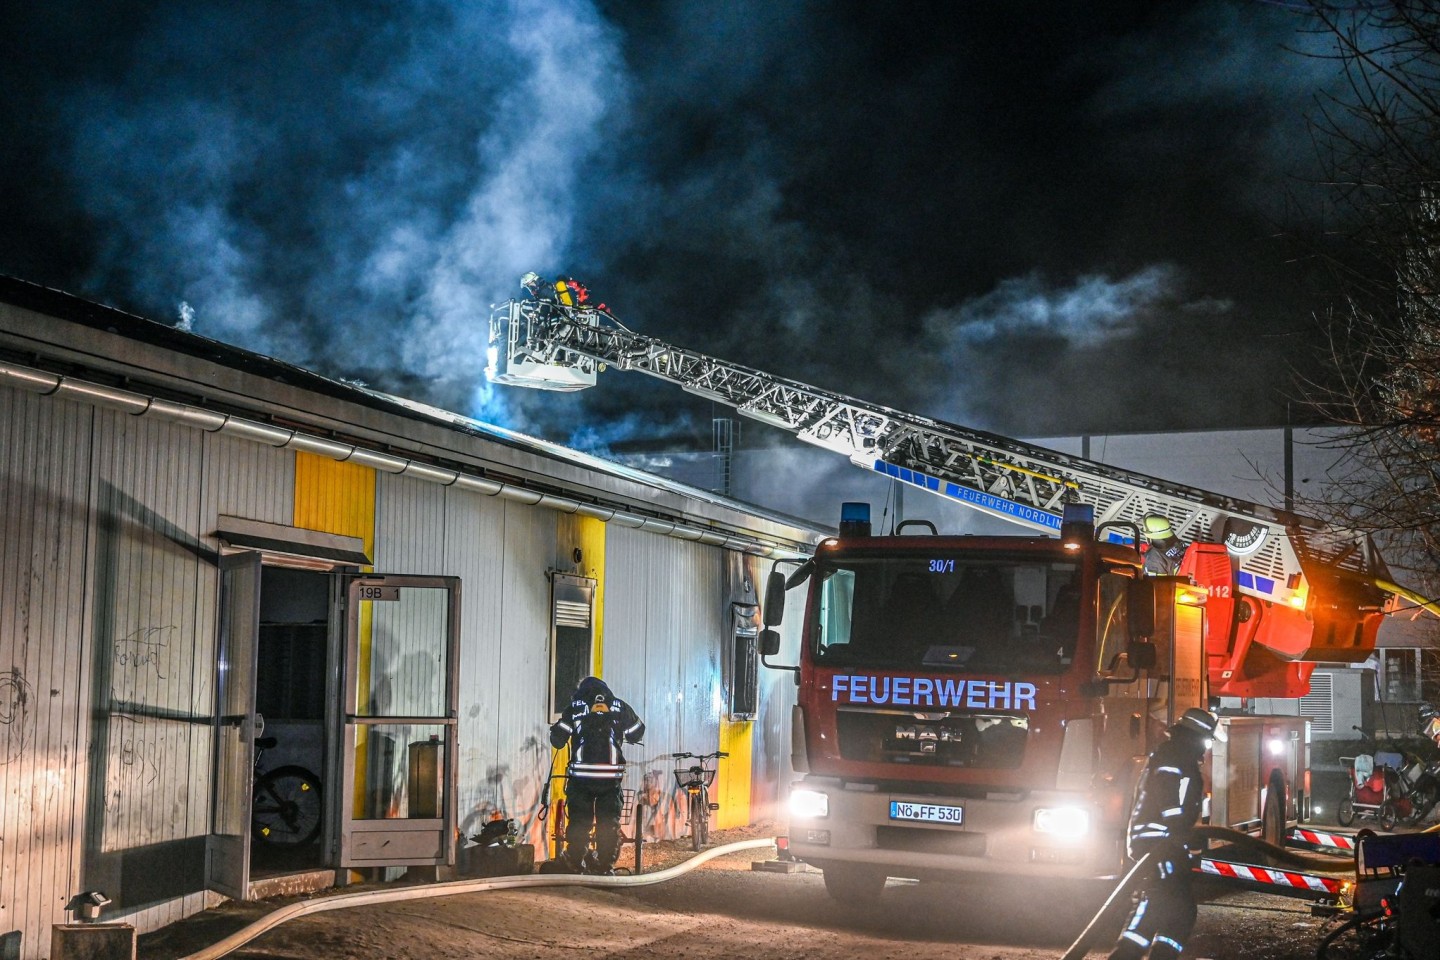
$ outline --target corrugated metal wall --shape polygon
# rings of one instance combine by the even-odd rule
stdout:
[[[648,726],[644,746],[627,752],[631,767],[624,784],[647,797],[646,836],[673,837],[683,832],[685,816],[675,789],[670,752],[706,753],[719,747],[719,720],[723,706],[720,659],[727,632],[728,598],[724,595],[723,550],[611,526],[606,546],[605,678],[617,695],[633,704]]]
[[[464,837],[477,833],[494,810],[519,818],[538,844],[539,794],[548,770],[550,751],[546,737],[549,622],[549,569],[556,543],[556,513],[477,494],[386,475],[378,478],[376,518],[376,570],[382,572],[457,575],[462,581],[462,648],[460,656],[458,825]]]
[[[222,513],[283,521],[291,509],[290,453],[72,403],[0,390],[0,543],[0,793],[0,931],[31,931],[9,955],[42,957],[50,946],[33,934],[67,918],[63,907],[81,889],[102,889],[143,926],[171,922],[202,905],[203,850],[209,815],[213,689],[216,517]]]
[[[722,658],[728,655],[730,622],[723,550],[458,490],[293,453],[71,402],[0,389],[0,698],[0,931],[30,931],[18,946],[0,940],[3,949],[29,960],[49,951],[35,933],[65,919],[64,904],[81,889],[102,889],[116,901],[110,910],[150,930],[204,907],[203,868],[210,809],[217,584],[216,519],[228,515],[361,536],[369,543],[379,572],[457,575],[463,583],[460,695],[460,828],[472,835],[495,809],[520,818],[539,844],[539,794],[549,775],[550,572],[559,569],[597,578],[601,672],[639,711],[650,727],[645,746],[633,750],[626,786],[663,801],[647,832],[655,837],[682,833],[668,753],[717,749],[723,700]],[[404,630],[390,630],[377,603],[373,636],[391,635],[372,655],[394,661],[406,653]],[[336,529],[336,503],[357,516]],[[572,550],[583,543],[587,560],[576,566]]]
[[[73,890],[80,854],[77,833],[88,768],[80,726],[89,704],[83,652],[88,610],[76,601],[73,585],[85,582],[88,562],[86,545],[91,485],[91,410],[0,389],[0,565],[0,936],[16,930],[40,930],[64,915],[59,910]]]

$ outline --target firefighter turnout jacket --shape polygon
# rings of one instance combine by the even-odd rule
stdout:
[[[1132,860],[1155,851],[1162,856],[1182,855],[1190,842],[1193,829],[1201,814],[1203,787],[1200,763],[1205,749],[1202,739],[1190,732],[1177,730],[1152,753],[1137,785],[1136,799],[1129,823],[1128,852]]]
[[[631,706],[613,695],[607,685],[597,678],[587,677],[577,687],[567,708],[549,730],[552,746],[559,748],[569,742],[571,750],[566,774],[572,778],[602,781],[619,781],[623,775],[625,762],[621,747],[622,743],[636,744],[643,738],[645,726]]]

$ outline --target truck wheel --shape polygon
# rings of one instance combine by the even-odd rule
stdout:
[[[1336,815],[1338,824],[1343,827],[1348,827],[1352,825],[1355,820],[1355,815],[1354,802],[1348,797],[1341,800],[1338,806]]]
[[[1378,814],[1378,824],[1382,830],[1389,832],[1393,831],[1396,825],[1398,818],[1398,813],[1395,804],[1390,801],[1385,801],[1380,807]]]
[[[850,865],[828,865],[823,870],[824,881],[828,894],[838,902],[849,905],[873,904],[878,901],[885,886],[887,878],[885,874],[872,868]]]

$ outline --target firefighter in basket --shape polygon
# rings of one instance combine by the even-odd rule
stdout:
[[[571,872],[610,876],[619,853],[624,763],[622,743],[639,744],[646,727],[630,705],[616,697],[602,680],[588,676],[579,683],[561,717],[550,727],[550,740],[555,749],[569,744],[566,787],[568,818],[565,841],[565,865]],[[592,828],[594,835],[594,851],[590,850]]]
[[[588,288],[572,277],[562,277],[552,283],[532,271],[523,275],[520,281],[521,285],[527,292],[528,298],[539,302],[556,304],[569,308],[586,308],[591,306]]]
[[[1225,736],[1216,716],[1204,709],[1190,708],[1168,730],[1169,737],[1150,756],[1139,780],[1128,832],[1128,853],[1133,860],[1152,853],[1152,861],[1140,882],[1142,891],[1110,956],[1111,960],[1170,960],[1179,956],[1196,920],[1196,907],[1191,887],[1190,846],[1194,827],[1199,818],[1204,790],[1200,765],[1212,742]]]
[[[1147,574],[1156,575],[1172,575],[1178,572],[1186,550],[1186,544],[1176,536],[1169,519],[1157,514],[1151,514],[1144,517],[1142,525],[1143,532],[1148,543],[1144,555],[1144,569]]]

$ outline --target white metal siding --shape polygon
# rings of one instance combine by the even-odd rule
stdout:
[[[549,587],[546,572],[555,544],[555,513],[461,490],[431,487],[443,493],[444,521],[440,527],[423,523],[387,529],[386,539],[404,538],[410,551],[428,553],[441,567],[424,571],[459,576],[462,582],[462,613],[459,688],[458,824],[463,836],[477,834],[493,810],[519,819],[530,838],[538,842],[539,794],[548,773],[550,757],[546,693],[548,675]],[[402,564],[397,546],[377,544],[377,553]],[[382,497],[381,516],[392,511]]]
[[[631,702],[648,726],[644,747],[628,751],[627,787],[658,792],[661,804],[651,828],[662,837],[677,835],[680,824],[669,753],[683,751],[702,753],[717,750],[722,699],[721,653],[726,648],[729,597],[724,596],[723,550],[612,526],[607,529],[604,643],[604,677],[618,696]]]
[[[85,539],[89,508],[91,412],[85,408],[0,389],[0,609],[0,930],[39,931],[64,918],[62,907],[74,890],[80,850],[76,817],[84,800],[87,766],[80,719],[88,712],[82,653],[87,624],[85,607],[74,586],[85,581],[86,556]],[[37,943],[22,943],[25,954],[40,956]]]
[[[63,906],[81,889],[101,889],[125,906],[128,917],[145,927],[171,922],[205,904],[200,890],[158,898],[137,913],[150,890],[185,888],[165,881],[195,873],[208,827],[215,621],[214,526],[219,512],[288,522],[293,494],[291,453],[29,394],[0,389],[0,707],[0,929],[23,931],[20,956],[35,959],[48,953],[48,925],[67,920]]]

